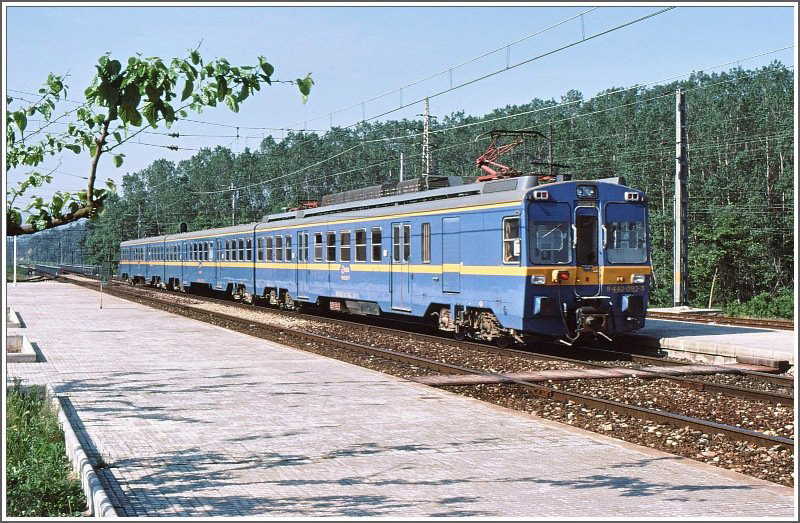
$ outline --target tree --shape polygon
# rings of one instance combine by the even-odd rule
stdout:
[[[143,58],[139,55],[128,58],[125,67],[108,53],[99,58],[93,82],[84,92],[85,102],[67,113],[54,117],[57,103],[66,97],[67,89],[63,76],[50,74],[44,86],[39,91],[40,98],[26,107],[7,113],[6,144],[7,170],[21,166],[38,167],[45,158],[69,150],[76,154],[86,151],[90,158],[86,189],[72,193],[58,191],[48,203],[42,198],[34,198],[24,210],[29,213],[26,224],[22,223],[22,210],[15,206],[16,197],[52,181],[52,173],[31,172],[27,178],[9,191],[7,202],[7,230],[9,235],[29,234],[70,223],[85,217],[94,218],[101,212],[105,201],[115,188],[110,179],[104,189],[95,187],[100,159],[107,154],[111,156],[115,167],[121,167],[125,155],[118,150],[128,141],[148,128],[156,128],[161,120],[168,129],[175,121],[187,116],[189,111],[199,113],[206,107],[224,103],[234,112],[238,112],[240,104],[264,84],[289,83],[297,86],[305,102],[314,83],[310,75],[294,80],[273,80],[274,67],[259,55],[257,65],[233,66],[224,58],[205,62],[196,48],[190,51],[188,57],[167,62],[158,57]],[[45,125],[26,135],[27,117],[37,113],[45,120]],[[75,118],[64,133],[51,133],[51,125],[67,117]],[[15,99],[7,97],[8,106]]]

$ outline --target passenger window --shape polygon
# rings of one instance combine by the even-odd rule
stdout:
[[[393,227],[392,241],[393,247],[393,254],[392,258],[394,262],[399,262],[401,254],[401,242],[400,231],[401,229],[399,224],[395,224]]]
[[[263,238],[258,238],[256,248],[257,246],[257,261],[263,261],[264,257],[263,244]]]
[[[298,255],[297,257],[298,261],[303,261],[303,246],[304,242],[303,237],[303,233],[299,232],[298,233]]]
[[[336,236],[335,232],[328,232],[327,235],[326,258],[327,262],[336,262]]]
[[[286,253],[285,260],[287,261],[291,261],[292,259],[292,236],[288,235],[285,238],[285,245]]]
[[[209,242],[208,243],[208,247],[209,251],[208,258],[210,260],[214,260],[214,245],[213,241]]]
[[[248,261],[252,261],[252,240],[253,239],[249,238],[246,241],[246,260]]]
[[[367,244],[366,235],[367,237],[366,229],[359,229],[355,231],[355,262],[366,262],[367,256]]]
[[[520,259],[521,245],[519,226],[519,218],[515,217],[503,218],[503,263],[519,263]]]
[[[430,223],[422,223],[422,235],[421,233],[422,240],[422,263],[430,263],[431,259],[431,234]]]
[[[410,225],[403,225],[403,261],[408,262],[410,259],[411,249],[410,251],[411,235],[411,230]]]
[[[373,227],[371,230],[371,260],[374,262],[380,262],[382,258],[382,248],[381,227]]]
[[[322,242],[322,233],[315,233],[314,238],[315,243],[314,250],[314,258],[316,262],[321,262],[322,260],[323,247]]]
[[[280,236],[275,236],[275,261],[283,261],[283,238]]]
[[[304,241],[303,250],[304,248],[304,253],[303,258],[305,262],[309,261],[309,234],[310,233],[307,232],[303,233]]]
[[[240,238],[239,240],[238,238],[238,248],[239,252],[238,257],[239,261],[244,261],[245,259],[245,250],[244,239]]]
[[[343,262],[351,262],[351,244],[350,231],[340,231],[340,260]]]
[[[265,248],[266,252],[266,256],[265,256],[267,261],[273,261],[273,239],[271,236],[266,238],[266,246]]]

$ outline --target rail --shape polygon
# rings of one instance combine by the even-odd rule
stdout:
[[[147,296],[119,287],[115,287],[108,292],[126,297],[148,301],[159,305],[166,310],[259,337],[264,331],[284,336],[377,357],[445,374],[475,374],[499,377],[500,374],[441,362],[393,350],[374,347],[300,330],[265,323],[217,312],[211,312],[152,296]],[[573,402],[592,408],[614,412],[637,418],[666,424],[677,427],[689,427],[709,433],[720,433],[730,438],[762,446],[783,445],[793,448],[794,440],[692,417],[623,403],[615,401],[557,389],[520,380],[510,380],[540,398],[565,402]],[[73,283],[94,289],[93,285],[73,280]]]

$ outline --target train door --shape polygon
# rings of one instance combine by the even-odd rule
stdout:
[[[220,289],[222,287],[220,279],[221,274],[220,273],[221,270],[220,265],[221,257],[223,250],[222,244],[223,246],[222,240],[216,239],[212,245],[215,243],[216,245],[212,252],[212,259],[209,261],[213,264],[214,270],[213,268],[214,286],[216,289]]]
[[[443,292],[454,293],[460,292],[460,267],[461,263],[460,250],[460,217],[443,218],[442,250],[442,288]]]
[[[296,274],[297,282],[297,297],[307,299],[308,297],[310,286],[309,243],[309,231],[300,231],[298,234],[298,258]]]
[[[150,265],[152,262],[151,249],[151,245],[146,245],[143,250],[145,259],[144,268],[145,281],[149,283],[151,280],[151,275],[153,274],[153,270]]]
[[[187,243],[184,239],[181,243],[180,251],[181,249],[181,264],[180,262],[181,269],[180,276],[181,280],[181,284],[186,284],[187,272],[185,265],[188,255]]]
[[[599,259],[599,249],[600,223],[599,208],[592,206],[577,206],[575,209],[573,227],[573,246],[575,250],[576,275],[575,286],[575,293],[580,296],[596,296],[600,294]]]
[[[392,225],[392,251],[391,280],[392,296],[391,298],[392,308],[407,311],[411,311],[410,274],[409,276],[410,253],[410,245],[411,227],[409,222],[394,222]]]

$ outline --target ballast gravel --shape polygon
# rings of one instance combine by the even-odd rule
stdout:
[[[575,404],[540,399],[519,385],[487,385],[442,387],[447,390],[630,442],[715,465],[787,486],[794,486],[794,449],[781,445],[767,447],[731,440],[720,434],[706,433],[686,427],[674,427]],[[790,438],[794,435],[793,408],[683,388],[668,380],[658,379],[621,378],[544,383],[549,386],[651,408],[661,409]],[[264,308],[221,304],[169,292],[170,301],[179,306],[186,305],[207,312],[216,312],[250,320],[397,351],[401,351],[447,363],[494,372],[510,372],[580,367],[570,362],[529,360],[525,358],[501,356],[441,343],[426,341],[328,322],[284,315]],[[249,334],[389,374],[406,378],[435,374],[429,370],[295,338],[288,332],[274,333],[263,329]],[[756,390],[774,390],[756,378],[732,375],[716,375],[722,382],[746,387],[749,381]],[[166,293],[149,289],[138,289],[145,304],[147,294],[163,299]],[[169,310],[170,306],[158,304],[154,307]],[[228,328],[222,320],[215,324]],[[779,387],[778,392],[793,392]]]

